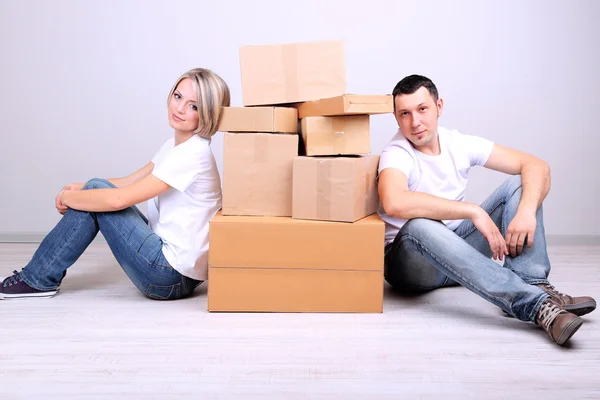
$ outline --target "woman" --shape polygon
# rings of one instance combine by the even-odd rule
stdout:
[[[230,95],[228,86],[218,75],[207,69],[192,69],[178,79],[168,96],[168,119],[175,133],[159,150],[150,163],[127,177],[119,179],[93,179],[84,184],[66,185],[56,197],[56,207],[63,216],[57,225],[44,239],[31,260],[22,270],[0,282],[0,299],[32,297],[51,297],[56,294],[68,268],[76,261],[100,231],[103,235],[120,265],[138,289],[150,298],[165,300],[178,299],[188,296],[207,276],[208,239],[209,221],[221,207],[221,191],[219,175],[209,142],[218,129],[223,107],[230,106]],[[148,220],[134,205],[148,200]]]

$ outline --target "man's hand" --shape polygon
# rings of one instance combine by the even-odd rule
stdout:
[[[63,204],[62,205],[61,199],[62,193],[66,190],[79,190],[81,189],[83,185],[79,184],[71,184],[64,186],[56,197],[55,200],[55,205],[57,209],[58,212],[62,215],[64,215],[68,209],[68,207]]]
[[[488,242],[493,255],[493,259],[503,260],[504,255],[508,255],[507,245],[498,228],[484,209],[478,208],[475,216],[471,218],[472,221],[475,226],[481,233]]]
[[[525,240],[527,239],[527,247],[530,248],[534,245],[534,236],[537,224],[535,213],[517,211],[515,216],[508,226],[506,234],[506,243],[508,246],[509,252],[512,257],[515,257],[521,254]]]

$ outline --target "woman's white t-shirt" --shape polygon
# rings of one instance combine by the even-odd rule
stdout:
[[[408,179],[408,190],[426,193],[450,200],[463,201],[468,179],[468,172],[474,166],[483,166],[487,161],[493,149],[494,143],[488,139],[464,134],[438,126],[438,133],[441,153],[435,156],[427,155],[416,150],[399,130],[382,152],[379,163],[379,173],[387,168],[396,168],[403,172]],[[380,204],[378,213],[386,225],[385,236],[385,244],[392,242],[400,229],[407,221],[389,216]],[[450,229],[455,230],[463,220],[444,220],[443,222]]]
[[[198,280],[206,280],[208,269],[208,247],[209,221],[221,207],[221,186],[219,174],[209,140],[194,135],[186,141],[174,147],[174,138],[167,140],[151,161],[155,164],[152,174],[172,187],[157,197],[148,200],[148,220],[151,228],[164,242],[162,251],[169,264],[183,275]]]

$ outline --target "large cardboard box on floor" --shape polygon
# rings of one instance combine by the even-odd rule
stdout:
[[[306,155],[310,156],[325,155],[357,155],[370,153],[370,124],[369,115],[354,115],[350,116],[324,117],[308,117],[301,120],[301,132]]]
[[[308,219],[329,221],[354,222],[377,211],[379,200],[376,182],[379,156],[370,155],[358,157],[298,157],[294,160],[293,173],[293,202],[292,217],[298,219]]]
[[[224,215],[290,216],[291,216],[293,162],[298,153],[298,135],[265,133],[224,133],[224,140],[223,161],[224,161],[222,210]]]
[[[210,221],[210,234],[208,300],[208,311],[253,312],[352,312],[381,313],[383,308],[384,224],[376,213],[353,224],[318,221],[298,220],[282,217],[256,217],[224,216],[220,212]]]
[[[346,79],[343,41],[313,42],[256,46],[244,46],[239,49],[243,102],[245,106],[282,104],[289,103],[294,103],[341,95],[346,92]]]
[[[295,105],[298,109],[300,119],[311,116],[329,116],[352,115],[365,115],[393,113],[393,99],[391,95],[365,95],[343,94],[343,95],[306,102]]]
[[[219,127],[219,131],[226,132],[265,132],[288,133],[298,133],[298,110],[292,107],[223,107],[223,115]]]

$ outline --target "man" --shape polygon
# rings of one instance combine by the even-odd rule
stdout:
[[[595,310],[596,303],[592,297],[572,297],[557,291],[548,281],[550,266],[546,246],[543,222],[542,203],[550,188],[550,170],[547,163],[531,155],[501,146],[483,138],[466,135],[437,126],[444,105],[431,79],[416,74],[401,80],[393,90],[394,113],[400,129],[382,152],[379,167],[379,192],[382,206],[378,212],[386,224],[385,278],[396,290],[423,291],[459,284],[479,295],[520,320],[533,322],[541,326],[555,343],[562,346],[583,325],[580,316]],[[480,206],[463,201],[469,169],[474,166],[481,166],[512,175]],[[496,264],[491,258],[505,261],[503,266]]]

